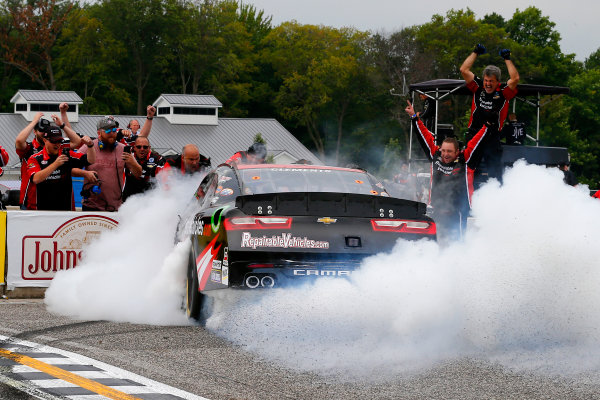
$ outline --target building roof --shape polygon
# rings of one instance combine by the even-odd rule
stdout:
[[[255,135],[259,132],[267,143],[269,154],[276,154],[284,150],[299,159],[307,159],[316,164],[323,163],[276,120],[271,118],[219,118],[219,125],[178,125],[172,124],[164,118],[155,117],[149,138],[153,149],[161,153],[171,149],[180,154],[183,145],[190,143],[198,145],[201,153],[211,159],[213,166],[223,163],[235,153],[242,150],[247,150],[252,143]],[[14,146],[16,135],[29,124],[21,114],[0,114],[0,144],[8,151],[10,159],[8,165],[13,166],[20,164]],[[93,137],[97,136],[96,123],[102,117],[98,115],[80,115],[78,123],[72,123],[73,128],[79,133]],[[142,124],[146,123],[145,116],[117,115],[115,117],[121,127],[126,127],[131,119],[136,119]],[[28,141],[34,137],[32,133]]]
[[[222,107],[221,102],[217,98],[212,95],[203,95],[181,94],[162,94],[152,105],[156,105],[158,101],[162,98],[169,103],[173,105],[184,105],[207,106]]]
[[[11,98],[10,102],[13,103],[15,102],[17,97],[20,95],[28,102],[48,102],[57,103],[66,102],[72,104],[83,104],[83,100],[73,91],[57,91],[35,90],[25,90],[21,89]]]

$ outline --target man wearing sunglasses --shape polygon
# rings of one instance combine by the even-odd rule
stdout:
[[[83,168],[95,162],[95,153],[93,148],[85,155],[79,152],[72,151],[69,146],[63,146],[63,138],[60,128],[53,123],[46,127],[43,135],[44,143],[42,150],[31,156],[27,162],[27,173],[29,177],[29,184],[36,187],[34,198],[27,198],[26,209],[75,211],[72,184],[72,170],[76,168]],[[92,141],[89,137],[85,136],[80,140],[88,146],[92,146]]]
[[[142,168],[131,154],[124,151],[125,145],[117,141],[117,123],[112,116],[105,116],[97,122],[97,130],[98,138],[93,141],[93,147],[96,153],[96,162],[92,164],[83,171],[84,180],[84,193],[88,193],[85,189],[98,186],[99,190],[89,191],[89,197],[82,199],[82,211],[117,211],[123,202],[122,193],[125,165],[135,177],[141,177]],[[92,147],[84,146],[79,150],[84,154]]]
[[[133,153],[136,160],[142,169],[142,173],[140,177],[136,177],[126,166],[125,171],[125,183],[123,191],[123,201],[126,201],[128,197],[138,193],[142,193],[152,188],[154,184],[157,171],[164,165],[164,160],[161,155],[151,150],[149,139],[143,136],[138,136],[133,144]]]

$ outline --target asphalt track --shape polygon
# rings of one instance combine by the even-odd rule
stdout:
[[[541,376],[513,371],[484,360],[462,359],[453,361],[415,375],[381,380],[374,377],[357,381],[336,377],[325,377],[307,373],[299,373],[260,360],[240,347],[231,344],[198,326],[167,327],[96,321],[77,321],[47,313],[42,300],[0,300],[0,334],[16,339],[37,343],[83,355],[165,384],[212,400],[261,399],[508,399],[600,399],[600,377],[594,375],[575,378]],[[25,399],[36,398],[0,383],[0,399]]]

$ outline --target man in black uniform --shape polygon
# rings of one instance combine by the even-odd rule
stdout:
[[[494,177],[500,180],[502,173],[501,156],[500,135],[498,131],[503,125],[507,115],[510,100],[516,96],[518,83],[520,78],[517,70],[511,59],[511,52],[507,49],[500,50],[499,55],[504,59],[510,77],[506,84],[500,82],[501,76],[501,71],[497,66],[489,65],[483,71],[483,79],[475,76],[471,69],[478,56],[487,52],[483,44],[477,44],[472,52],[461,65],[460,70],[468,88],[473,94],[468,133],[466,137],[467,142],[477,134],[486,121],[490,121],[490,116],[497,119],[494,123],[495,129],[491,131],[483,144],[484,148],[482,155],[488,170],[488,177]]]
[[[516,114],[512,113],[508,117],[508,122],[502,129],[501,135],[505,140],[506,145],[524,145],[526,136],[525,123],[517,121],[517,117]]]
[[[231,165],[232,163],[245,164],[260,164],[264,163],[267,156],[267,149],[265,143],[256,142],[249,147],[247,151],[240,151],[236,153],[225,162]]]
[[[154,186],[154,182],[157,172],[164,164],[164,160],[161,155],[151,150],[149,139],[143,136],[137,136],[133,145],[133,153],[138,163],[142,168],[142,174],[138,179],[133,175],[126,165],[125,170],[125,182],[123,192],[123,200],[125,201],[128,197],[145,191],[150,189]]]
[[[164,171],[172,170],[179,172],[183,175],[190,175],[199,172],[206,172],[210,170],[211,164],[210,158],[208,158],[200,153],[198,147],[194,144],[186,144],[182,149],[182,154],[175,157],[165,157],[165,161],[164,166],[159,170]]]
[[[73,151],[68,147],[63,147],[61,129],[52,123],[44,132],[44,145],[43,149],[30,157],[27,162],[27,170],[29,178],[36,187],[36,198],[34,202],[28,202],[27,208],[41,210],[61,210],[70,211],[75,210],[73,199],[71,169],[76,168],[83,168],[95,162],[95,153],[93,147],[93,142],[89,137],[85,136],[80,140],[88,146],[88,155]]]
[[[431,162],[431,174],[429,203],[433,209],[433,217],[437,225],[438,237],[442,243],[454,239],[458,239],[462,236],[462,232],[466,226],[466,220],[470,207],[470,198],[471,194],[468,182],[468,169],[475,170],[482,149],[481,144],[489,130],[490,123],[485,123],[480,130],[467,144],[466,148],[460,152],[458,141],[453,137],[446,137],[440,146],[436,145],[434,136],[426,127],[414,110],[409,101],[405,110],[411,118],[420,144]]]

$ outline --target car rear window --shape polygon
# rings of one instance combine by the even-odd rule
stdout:
[[[354,170],[331,169],[323,168],[296,168],[274,167],[270,168],[243,169],[239,171],[244,189],[244,194],[253,194],[287,192],[335,192],[380,195],[386,195],[385,191],[381,185],[374,184],[372,178],[365,172]]]

